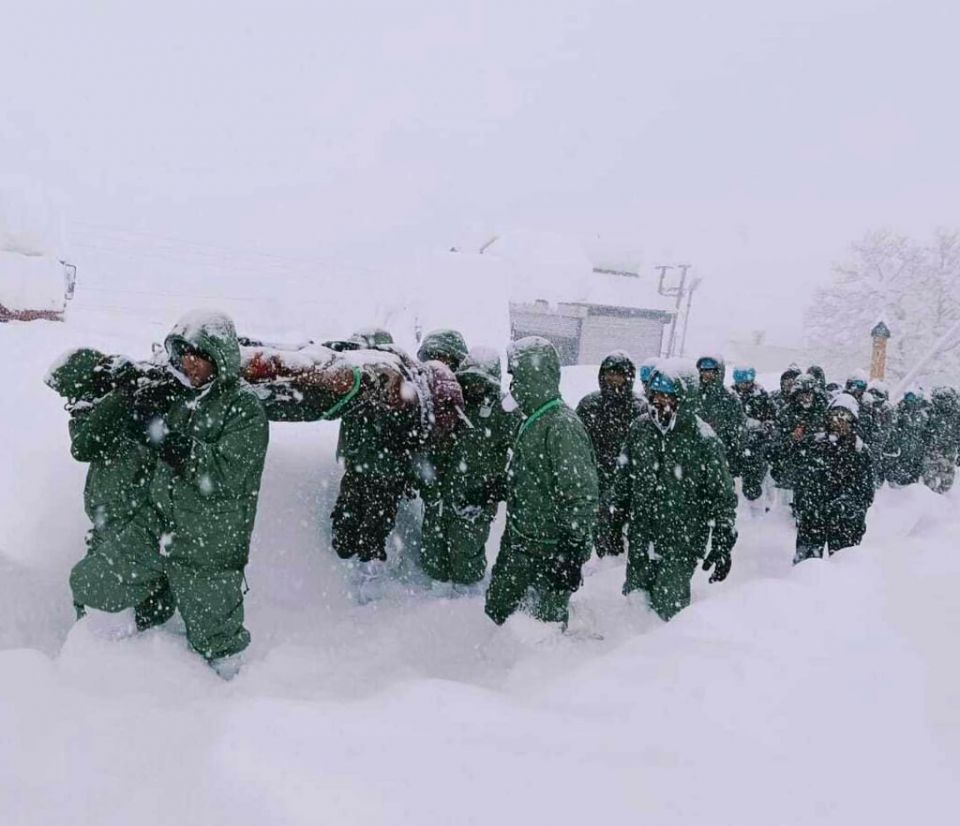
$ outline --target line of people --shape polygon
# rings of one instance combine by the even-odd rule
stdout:
[[[469,347],[460,333],[446,329],[426,335],[413,359],[383,330],[362,330],[347,340],[282,348],[238,337],[230,318],[219,314],[188,315],[166,338],[164,360],[144,364],[90,350],[77,350],[52,369],[46,381],[66,400],[74,458],[89,464],[84,503],[92,523],[86,557],[72,569],[71,584],[78,613],[133,610],[137,630],[165,623],[179,608],[190,645],[225,677],[234,674],[250,636],[243,625],[244,577],[268,437],[268,421],[340,420],[337,455],[345,469],[331,517],[333,549],[358,567],[382,564],[401,500],[417,495],[424,501],[420,566],[431,579],[471,591],[486,578],[486,543],[500,502],[506,502],[506,526],[486,590],[485,613],[499,625],[521,607],[543,621],[567,624],[570,596],[582,585],[582,567],[596,549],[598,556],[628,554],[624,593],[644,592],[658,615],[667,620],[689,603],[691,578],[701,563],[714,583],[728,576],[737,539],[735,476],[749,501],[761,501],[769,474],[779,488],[792,490],[798,529],[795,561],[859,543],[878,480],[904,485],[922,478],[942,490],[952,478],[960,432],[956,394],[939,387],[928,402],[910,392],[894,412],[880,388],[855,375],[843,389],[829,386],[819,370],[784,372],[779,393],[766,394],[751,368],[737,368],[727,389],[723,359],[707,356],[695,363],[655,359],[639,365],[642,393],[634,392],[637,370],[627,353],[610,353],[599,369],[599,388],[571,410],[560,397],[560,358],[552,343],[534,336],[511,343],[506,356],[513,405],[504,405],[498,351]]]

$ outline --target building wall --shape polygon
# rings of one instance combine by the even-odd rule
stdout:
[[[579,364],[599,364],[607,354],[614,350],[625,350],[637,363],[651,357],[656,357],[661,354],[663,323],[659,319],[639,318],[626,318],[602,315],[589,315],[583,320],[580,341]]]

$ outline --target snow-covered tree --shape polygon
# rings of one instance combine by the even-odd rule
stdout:
[[[921,243],[886,228],[870,232],[851,246],[849,258],[835,266],[833,283],[817,291],[806,315],[807,344],[824,364],[830,376],[842,380],[852,369],[868,367],[871,349],[869,333],[878,320],[884,320],[893,332],[888,351],[888,378],[896,380],[923,358],[946,330],[960,318],[960,230],[937,229],[928,243]],[[960,347],[945,350],[926,367],[920,377],[928,385],[939,383],[960,383]]]

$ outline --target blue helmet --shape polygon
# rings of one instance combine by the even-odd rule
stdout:
[[[751,367],[739,367],[734,369],[733,374],[734,384],[740,384],[751,383],[755,381],[756,377],[756,370]]]
[[[658,370],[653,376],[649,388],[649,393],[662,393],[675,396],[679,394],[679,387],[677,382]]]
[[[653,372],[653,365],[649,364],[645,364],[640,366],[639,371],[639,377],[642,383],[645,384],[649,381],[651,376]]]
[[[713,357],[706,356],[698,359],[696,366],[699,371],[705,371],[720,370],[720,363]]]

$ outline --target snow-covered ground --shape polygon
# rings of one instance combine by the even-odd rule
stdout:
[[[373,599],[360,604],[352,571],[330,551],[328,514],[337,488],[334,424],[274,425],[248,576],[248,625],[254,638],[243,673],[230,684],[220,681],[170,626],[119,642],[107,643],[73,620],[66,574],[83,552],[82,466],[69,457],[65,412],[40,378],[59,352],[82,343],[142,357],[175,319],[169,295],[161,307],[145,296],[139,314],[109,313],[106,298],[72,307],[66,323],[0,324],[6,391],[0,417],[0,799],[0,824],[321,824],[436,823],[887,824],[952,822],[960,763],[960,554],[960,494],[938,497],[921,487],[880,493],[863,547],[793,569],[791,524],[782,509],[756,518],[742,507],[733,574],[719,586],[697,575],[694,604],[668,625],[620,595],[624,561],[592,560],[573,609],[575,634],[563,638],[520,616],[499,630],[483,615],[482,598],[431,590],[405,558]],[[596,381],[593,368],[573,368],[564,376],[564,394],[572,404]],[[275,306],[268,304],[254,320],[270,330],[283,327]],[[402,514],[400,535],[407,535],[416,515],[412,505]]]

